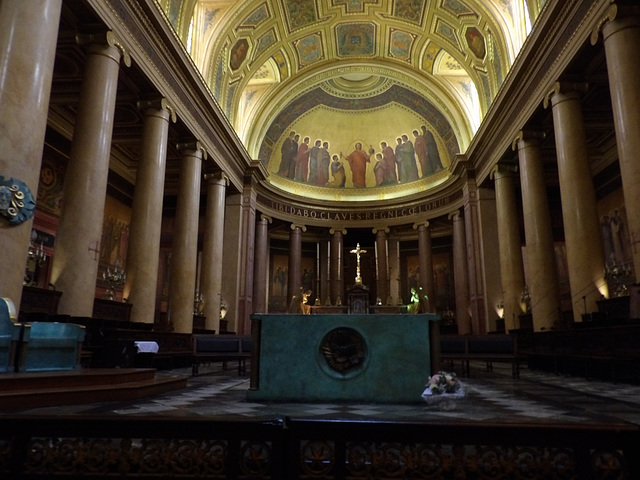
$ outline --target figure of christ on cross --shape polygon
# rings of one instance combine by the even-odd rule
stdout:
[[[357,262],[356,275],[355,282],[358,286],[362,284],[361,272],[360,267],[360,255],[366,253],[367,251],[360,248],[360,246],[358,242],[357,245],[355,249],[350,250],[350,253],[355,253],[356,255]]]

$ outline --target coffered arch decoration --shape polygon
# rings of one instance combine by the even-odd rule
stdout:
[[[322,115],[322,124],[339,126],[341,130],[321,134],[328,139],[340,138],[349,129],[354,143],[360,135],[353,129],[374,117],[393,114],[386,122],[404,124],[406,115],[416,115],[415,127],[424,125],[435,137],[446,163],[457,153],[463,153],[492,103],[526,37],[526,17],[542,8],[543,1],[509,0],[310,0],[161,0],[161,5],[219,104],[252,157],[260,159],[271,173],[272,153],[282,139],[282,132],[294,128],[292,112],[305,113],[296,122]],[[368,72],[345,75],[344,69],[355,67]],[[353,121],[353,128],[345,129],[345,111]],[[382,105],[370,106],[381,100],[386,100],[386,113],[381,111]],[[386,82],[395,87],[379,91]],[[387,142],[399,133],[389,131]],[[391,93],[403,92],[396,100]],[[307,132],[310,137],[320,137],[314,132]],[[369,82],[368,91],[361,86]]]

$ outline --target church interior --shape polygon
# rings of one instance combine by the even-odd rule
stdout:
[[[640,7],[632,0],[0,0],[0,266],[0,475],[9,478],[167,478],[309,479],[402,478],[636,478],[640,473],[640,296],[638,236],[640,232],[640,84]],[[439,370],[456,372],[467,397],[430,405],[419,392]]]

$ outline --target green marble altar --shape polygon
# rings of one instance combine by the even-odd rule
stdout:
[[[431,333],[437,331],[439,316],[434,314],[358,315],[323,314],[313,315],[273,314],[255,314],[251,317],[253,324],[254,356],[252,360],[252,384],[248,394],[249,400],[284,401],[354,401],[392,403],[422,402],[421,395],[432,372],[431,343],[438,344]]]

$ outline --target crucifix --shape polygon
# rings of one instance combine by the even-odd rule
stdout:
[[[359,285],[363,284],[362,283],[361,273],[360,268],[360,255],[366,253],[367,251],[360,248],[360,246],[358,242],[357,245],[355,249],[350,250],[350,253],[355,253],[356,255],[357,263],[356,276],[355,283]]]

